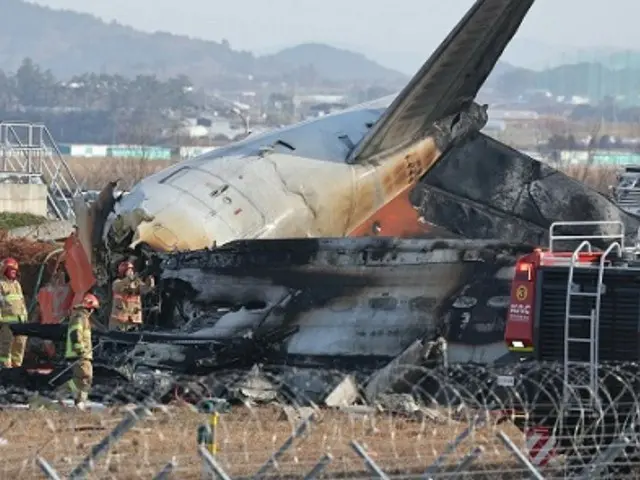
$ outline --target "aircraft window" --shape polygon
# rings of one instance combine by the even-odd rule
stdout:
[[[168,183],[169,181],[180,177],[187,173],[188,169],[189,171],[191,167],[185,166],[171,173],[167,176],[160,180],[159,183]]]
[[[491,297],[487,300],[487,306],[493,308],[499,309],[500,308],[508,308],[511,302],[510,296],[495,296]]]
[[[250,310],[263,310],[267,308],[267,304],[263,301],[254,300],[246,303],[242,305],[245,309]]]
[[[453,302],[452,307],[458,309],[473,308],[478,302],[476,298],[467,296],[460,296]]]
[[[392,297],[379,297],[375,298],[371,298],[369,301],[369,307],[372,309],[390,311],[396,309],[398,305],[398,300]]]
[[[409,309],[412,311],[428,312],[432,311],[436,304],[435,299],[427,297],[414,297],[409,302]]]

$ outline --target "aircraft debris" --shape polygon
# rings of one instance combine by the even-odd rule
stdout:
[[[343,379],[329,394],[324,400],[324,405],[331,407],[343,407],[351,405],[357,401],[360,395],[358,386],[353,375],[345,375]]]
[[[278,397],[279,386],[270,381],[265,377],[257,366],[254,366],[241,383],[230,389],[236,398],[243,400],[248,399],[255,402],[263,403],[273,401]]]
[[[170,391],[162,400],[196,401],[204,397],[304,405],[354,402],[356,387],[369,378],[364,394],[368,404],[404,392],[417,383],[436,403],[465,403],[457,389],[427,375],[430,368],[473,362],[485,364],[514,361],[502,340],[515,258],[544,243],[550,223],[561,220],[622,220],[632,233],[640,226],[640,220],[621,211],[608,199],[555,170],[480,133],[487,120],[487,107],[474,102],[475,96],[532,5],[533,0],[478,0],[401,93],[312,121],[255,136],[186,161],[144,179],[125,196],[115,197],[116,182],[109,183],[90,207],[77,202],[78,239],[86,255],[86,268],[67,268],[74,296],[93,288],[108,307],[113,267],[124,258],[132,260],[140,273],[158,278],[156,292],[144,298],[145,324],[139,332],[94,332],[102,347],[95,352],[96,377],[92,396],[108,402],[131,402],[140,396]],[[51,374],[35,376],[16,371],[0,396],[38,390],[47,396],[62,365],[55,364]],[[65,325],[12,325],[13,332],[58,342],[64,341]],[[454,386],[480,379],[452,373],[449,378]]]
[[[376,403],[380,410],[392,413],[401,413],[410,415],[414,415],[417,412],[421,411],[421,407],[416,400],[411,394],[385,394],[378,396]]]
[[[607,197],[548,165],[538,161],[483,134],[477,133],[472,135],[462,144],[446,152],[438,163],[426,173],[417,187],[412,191],[411,200],[427,222],[440,226],[462,238],[486,238],[526,243],[534,245],[547,245],[549,228],[552,223],[558,221],[622,221],[626,226],[626,230],[631,237],[640,228],[640,219],[623,211]],[[610,234],[610,224],[592,227],[595,233]]]
[[[297,425],[301,422],[309,418],[313,415],[317,415],[318,411],[316,408],[310,407],[299,407],[288,405],[284,405],[282,408],[282,414],[278,420],[286,420],[295,425]]]
[[[421,339],[414,342],[405,350],[386,365],[375,372],[368,381],[364,391],[365,398],[370,402],[374,402],[379,396],[392,391],[405,391],[425,376],[423,368],[428,366],[433,367],[444,352],[446,345],[446,341],[440,337],[434,341],[426,342]]]
[[[433,367],[443,364],[444,341],[436,338],[459,333],[463,319],[470,327],[486,323],[486,314],[503,315],[506,305],[490,301],[496,292],[475,292],[476,303],[462,310],[469,316],[451,316],[452,307],[477,281],[488,280],[509,295],[509,281],[502,271],[514,267],[517,256],[532,251],[532,247],[489,241],[371,238],[298,239],[234,242],[213,250],[150,255],[150,262],[160,280],[158,286],[162,307],[140,332],[94,331],[95,341],[102,346],[94,349],[97,378],[102,364],[106,383],[136,384],[141,391],[151,391],[160,380],[181,386],[179,395],[194,399],[206,396],[261,402],[281,401],[303,405],[353,401],[358,392],[354,384],[363,385],[366,377],[390,362],[420,338],[428,348],[413,356],[419,365]],[[509,354],[500,329],[484,330],[473,350],[490,352],[484,355],[489,363]],[[16,324],[11,327],[15,333],[60,342],[65,341],[65,324]],[[374,401],[377,394],[394,387],[399,378],[387,374],[389,384],[373,392],[375,381],[369,381],[367,401]],[[483,315],[475,319],[473,311],[479,308]],[[101,392],[100,379],[93,390]]]

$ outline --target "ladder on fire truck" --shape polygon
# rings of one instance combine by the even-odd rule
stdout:
[[[624,251],[625,231],[624,223],[618,221],[594,221],[590,222],[556,222],[551,225],[549,234],[550,250],[551,252],[555,241],[582,241],[572,253],[569,265],[565,309],[563,371],[563,406],[570,406],[576,399],[576,394],[584,392],[589,400],[586,405],[581,401],[579,408],[583,410],[592,410],[596,408],[598,400],[599,336],[600,314],[602,297],[606,292],[604,281],[605,270],[611,263],[609,259],[612,254],[621,257]],[[580,291],[580,286],[573,282],[576,271],[594,269],[594,265],[580,262],[580,253],[594,253],[592,240],[607,240],[612,241],[599,257],[597,269],[597,281],[595,291]],[[554,230],[558,227],[599,227],[602,233],[606,227],[617,230],[617,233],[593,235],[554,235]],[[576,313],[573,300],[581,297],[590,299],[594,302],[589,314]],[[572,358],[570,347],[577,344],[589,344],[589,360]],[[588,337],[576,336],[571,333],[583,325],[588,321],[589,333]],[[571,373],[574,366],[584,368],[588,373],[588,383],[580,381],[586,377],[584,370],[574,377]]]

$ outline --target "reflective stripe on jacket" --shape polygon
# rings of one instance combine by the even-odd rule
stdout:
[[[5,277],[0,280],[0,321],[6,322],[27,321],[27,311],[22,289],[18,280],[11,280]]]
[[[68,324],[65,357],[68,359],[75,359],[80,358],[89,360],[93,360],[90,316],[89,312],[83,308],[75,308],[72,313]]]

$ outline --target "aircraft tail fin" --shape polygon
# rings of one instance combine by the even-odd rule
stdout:
[[[358,145],[354,148],[347,159],[349,163],[368,161],[394,153],[423,138],[435,122],[468,108],[531,7],[534,0],[477,0],[467,13],[402,91]]]

